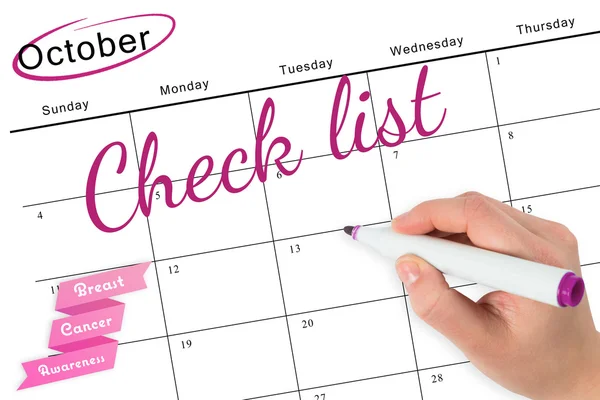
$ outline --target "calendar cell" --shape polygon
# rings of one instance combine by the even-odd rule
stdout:
[[[508,178],[510,185],[512,198],[514,199],[597,185],[600,185],[600,159],[597,154],[600,147],[600,137],[597,133],[600,125],[600,111],[584,113],[501,127]],[[577,154],[576,158],[568,156],[572,154]],[[565,162],[567,156],[569,161]]]
[[[421,400],[421,397],[417,373],[415,372],[409,372],[396,375],[331,386],[327,386],[301,391],[301,400],[325,400],[329,399],[360,400],[368,399],[387,400]]]
[[[596,35],[546,43],[487,53],[490,63],[490,70],[499,121],[500,124],[511,123],[598,108],[600,103],[596,94],[600,89],[600,82],[597,78],[597,72],[600,68],[600,61],[594,51],[582,51],[581,48],[594,49],[600,45],[600,38]]]
[[[331,154],[330,137],[330,130],[335,96],[341,78],[335,78],[306,84],[255,92],[251,94],[252,106],[255,124],[257,124],[265,100],[270,97],[275,105],[274,121],[270,132],[264,142],[266,147],[276,136],[285,136],[291,141],[293,152],[285,159],[290,160],[298,159],[302,149],[304,158]],[[366,145],[371,145],[376,142],[377,138],[370,99],[361,100],[360,95],[369,90],[365,74],[348,76],[350,90],[346,87],[340,98],[336,128],[339,128],[338,144],[340,151],[345,152],[351,149],[354,137],[356,122],[360,114],[364,113],[362,129],[362,142]],[[343,117],[346,103],[348,107],[345,119]]]
[[[513,202],[513,207],[520,211],[563,224],[574,234],[578,242],[579,255],[581,264],[594,263],[600,261],[600,251],[596,235],[597,228],[600,224],[600,211],[598,207],[600,203],[600,188],[594,188],[534,198]]]
[[[379,152],[375,149],[365,153],[352,153],[346,160],[338,160],[331,156],[307,160],[303,161],[299,169],[294,175],[284,176],[280,179],[275,178],[277,167],[270,167],[268,172],[270,177],[266,184],[267,195],[275,240],[326,231],[341,229],[346,225],[376,223],[390,220],[388,206]]]
[[[491,128],[486,130],[464,133],[457,135],[435,138],[402,144],[396,148],[382,148],[387,183],[393,215],[401,214],[421,202],[435,198],[456,196],[468,191],[477,191],[501,201],[508,199],[508,191],[497,129]]]
[[[429,400],[442,400],[458,398],[464,398],[468,393],[468,398],[484,399],[488,400],[526,400],[526,398],[509,391],[500,386],[491,380],[479,371],[470,363],[462,364],[424,370],[419,371],[420,378],[423,394],[423,398]]]
[[[415,350],[419,369],[430,368],[438,366],[467,361],[466,356],[448,339],[420,319],[414,312],[410,303],[410,297],[408,297],[408,305]],[[481,285],[473,285],[455,289],[474,301],[476,301],[493,290]]]
[[[281,316],[285,314],[272,242],[267,244],[252,246],[159,262],[158,267],[165,312],[169,333],[174,334]]]
[[[415,370],[415,363],[405,305],[403,298],[377,302],[296,315],[288,317],[300,388],[304,389]]]
[[[35,263],[46,266],[43,276],[36,276],[35,280],[58,277],[115,267],[135,264],[153,260],[146,220],[141,215],[136,216],[128,226],[120,231],[112,233],[102,232],[93,225],[87,211],[85,199],[76,199],[21,209],[23,232],[27,232],[27,240],[35,244],[35,251],[29,252],[23,260],[29,264]],[[137,200],[137,194],[130,190],[96,196],[98,210],[106,224],[116,226],[129,218]]]
[[[119,344],[114,369],[57,382],[44,386],[43,398],[55,399],[60,398],[81,398],[83,393],[86,399],[96,400],[134,398],[152,398],[170,400],[176,400],[175,387],[169,355],[167,340],[163,338],[140,342],[120,345]],[[35,388],[19,392],[19,397],[26,400],[39,400],[41,391]]]
[[[274,320],[246,324],[170,337],[173,360],[180,400],[203,398],[218,400],[223,399],[242,399],[289,392],[297,389],[289,338],[285,317]]]
[[[263,186],[260,181],[254,180],[244,191],[237,193],[229,193],[222,188],[211,198],[202,202],[193,202],[189,198],[176,208],[169,208],[165,202],[164,189],[158,186],[153,196],[152,210],[149,218],[155,254],[157,260],[257,243],[271,240],[271,236]],[[210,177],[199,186],[195,192],[197,196],[208,196],[219,184],[220,174]],[[248,182],[254,171],[238,171],[229,175],[232,185],[238,187]],[[175,182],[173,186],[173,197],[178,200],[182,198],[186,188],[185,182]]]
[[[109,144],[117,141],[123,143],[127,151],[125,156],[127,166],[121,175],[115,173],[121,158],[121,153],[116,147],[107,152],[101,165],[96,183],[96,193],[135,187],[137,183],[138,173],[131,129],[127,114],[112,117],[55,126],[32,131],[15,137],[15,142],[20,148],[12,150],[28,156],[20,160],[28,165],[18,169],[18,173],[25,174],[21,178],[26,184],[20,186],[19,192],[25,204],[34,204],[81,196],[85,196],[88,175],[94,161],[103,148]]]
[[[342,231],[275,242],[288,314],[297,313],[404,295],[402,285],[396,274],[393,262],[376,256],[373,251],[356,243]]]
[[[153,182],[157,176],[164,174],[174,180],[186,178],[192,165],[202,156],[209,155],[213,159],[215,172],[220,172],[221,165],[230,152],[238,147],[244,149],[250,156],[246,163],[241,164],[236,161],[232,162],[232,169],[250,168],[254,166],[254,153],[255,141],[249,104],[247,95],[238,95],[211,100],[133,113],[132,118],[138,153],[141,153],[148,133],[156,132],[158,144],[158,153],[153,171],[147,182]]]
[[[423,100],[421,111],[424,128],[429,131],[433,131],[443,118],[441,125],[435,136],[495,126],[496,122],[486,62],[483,54],[428,63],[413,65],[373,72],[368,74],[373,97],[373,102],[378,128],[383,125],[388,108],[387,103],[389,98],[402,118],[407,130],[411,128],[415,120],[415,103],[411,101],[415,96],[419,75],[423,67],[427,65],[427,74],[423,96],[429,96],[439,93],[439,95]],[[406,136],[406,141],[422,138],[414,127]]]

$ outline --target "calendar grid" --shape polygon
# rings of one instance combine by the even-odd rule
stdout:
[[[164,307],[162,294],[160,284],[160,280],[156,260],[154,247],[150,225],[149,217],[146,217],[147,226],[148,230],[149,238],[154,266],[155,273],[157,281],[158,292],[160,301],[161,309],[162,314],[169,353],[170,360],[174,383],[177,400],[179,400],[179,396],[172,354],[170,342],[168,339],[169,335],[165,312]],[[136,142],[135,137],[131,114],[129,114],[129,119],[131,130],[132,137],[138,170],[140,169],[140,165]]]
[[[261,182],[263,189],[268,219],[272,245],[276,264],[278,277],[282,300],[286,324],[292,359],[293,366],[298,395],[299,400],[301,400],[300,389],[296,364],[290,329],[288,316],[280,270],[279,263],[273,230],[268,198],[265,183]],[[252,101],[251,103],[250,93],[247,93],[248,101],[254,136],[255,140],[257,136],[256,129],[252,107]]]
[[[502,157],[503,165],[508,193],[510,206],[512,207],[513,203],[513,199],[512,199],[509,181],[505,158],[503,145],[501,131],[500,133],[500,128],[496,104],[493,88],[487,52],[485,52],[485,58],[491,93],[493,106],[494,108],[494,112],[499,140]]]
[[[341,228],[276,239],[274,233],[272,219],[265,182],[261,182],[263,189],[271,240],[257,242],[158,259],[155,254],[149,216],[146,221],[152,253],[165,332],[165,335],[155,336],[118,343],[118,345],[126,345],[155,340],[165,339],[167,342],[176,395],[179,400],[179,393],[171,348],[170,338],[178,336],[268,321],[285,319],[297,389],[288,391],[247,398],[243,400],[254,400],[295,393],[302,399],[302,393],[311,390],[413,373],[417,375],[421,400],[424,396],[419,372],[471,363],[465,361],[419,368],[409,309],[408,296],[403,283],[401,295],[344,304],[339,304],[334,306],[290,313],[287,311],[276,243],[288,240],[340,232]],[[403,300],[405,306],[415,365],[415,369],[383,375],[374,376],[311,387],[301,388],[299,381],[289,321],[289,317],[367,304],[396,300]],[[279,315],[193,330],[169,333],[160,282],[157,263],[165,261],[268,244],[272,244],[283,306],[283,315]],[[370,72],[399,68],[406,66],[482,54],[485,58],[496,125],[405,140],[406,143],[492,129],[497,130],[509,199],[502,202],[513,206],[513,202],[585,190],[600,188],[600,184],[569,189],[517,198],[513,198],[510,186],[504,149],[501,127],[538,121],[572,115],[600,111],[600,107],[596,108],[501,124],[499,122],[496,102],[487,51],[495,51],[597,34],[599,31],[501,48],[403,64],[366,71],[351,73],[346,76],[366,75],[374,124],[377,131],[377,124],[369,76]],[[133,112],[148,110],[243,94],[247,96],[255,140],[257,135],[252,106],[251,93],[283,87],[305,84],[333,79],[337,77],[325,77],[311,80],[253,90],[221,95],[130,111],[128,113],[138,169],[140,165],[131,114]],[[393,214],[382,146],[378,139],[377,143],[390,219]],[[124,112],[15,130],[13,133],[124,114]],[[36,280],[35,283],[127,267],[128,265],[120,266]],[[85,198],[85,195],[66,198],[31,204],[22,205],[25,208]],[[138,186],[95,193],[96,196],[138,189]],[[302,161],[334,156],[332,153],[302,157]],[[476,282],[452,286],[453,289],[477,285]],[[252,167],[233,169],[229,172],[247,171],[256,168]],[[384,224],[390,220],[364,224],[364,226]],[[600,261],[582,264],[581,267],[600,264]],[[299,159],[283,161],[284,164],[297,163]],[[173,182],[182,182],[189,178],[173,179]],[[267,163],[262,167],[275,166],[275,163]],[[220,171],[209,176],[221,175]],[[180,390],[184,393],[183,382]],[[144,186],[151,187],[152,183]]]
[[[419,368],[418,363],[412,328],[411,324],[405,285],[402,282],[402,288],[404,295],[404,303],[406,310],[406,314],[410,336],[412,349],[417,375],[421,400],[423,400],[423,394],[420,377],[418,373]],[[381,147],[381,143],[377,143],[379,144],[378,148],[379,152],[384,183],[390,218],[391,221],[393,219],[393,215],[387,182],[387,180]],[[373,101],[373,96],[370,84],[368,73],[365,73],[369,92],[371,94],[369,97],[373,114],[373,120],[375,127],[376,132],[378,127]]]

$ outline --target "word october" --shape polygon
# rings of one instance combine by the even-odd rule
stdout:
[[[240,164],[245,164],[249,158],[247,152],[241,148],[234,149],[224,160],[221,170],[219,182],[209,195],[201,197],[193,190],[205,181],[212,174],[214,163],[213,158],[209,155],[202,156],[194,162],[189,171],[186,182],[186,190],[180,201],[174,202],[172,194],[173,188],[172,180],[166,175],[159,175],[150,186],[150,192],[146,193],[147,182],[152,173],[158,154],[158,139],[155,132],[150,132],[147,137],[141,154],[138,181],[138,200],[128,220],[119,226],[109,228],[100,217],[95,200],[96,184],[100,167],[107,152],[114,148],[120,149],[120,160],[116,170],[117,174],[123,173],[126,167],[127,149],[122,142],[113,142],[100,151],[93,163],[88,176],[86,191],[86,205],[91,220],[98,229],[105,232],[116,232],[126,227],[133,220],[139,209],[146,218],[150,215],[154,191],[158,184],[164,185],[164,196],[166,205],[170,208],[178,207],[187,198],[195,202],[204,202],[216,194],[221,185],[230,193],[239,193],[251,184],[256,175],[263,184],[267,178],[267,167],[270,163],[271,151],[278,145],[283,148],[273,162],[282,174],[288,176],[294,174],[301,165],[303,151],[301,150],[296,165],[291,169],[287,169],[281,161],[291,152],[291,141],[283,136],[276,137],[264,152],[263,143],[272,126],[275,115],[275,104],[271,98],[266,98],[257,126],[254,154],[255,164],[252,175],[246,183],[239,187],[235,187],[230,183],[229,175],[233,159],[239,154]],[[425,64],[421,70],[418,79],[415,98],[410,102],[414,103],[414,122],[409,129],[395,108],[392,99],[387,99],[387,112],[382,125],[377,131],[377,137],[372,144],[364,144],[362,138],[362,131],[366,112],[359,112],[354,125],[354,137],[350,151],[342,152],[338,145],[338,138],[342,132],[347,116],[351,98],[351,86],[347,75],[341,78],[336,91],[333,104],[330,127],[330,143],[332,155],[339,160],[347,158],[353,150],[365,153],[376,147],[378,142],[388,147],[395,147],[403,142],[408,132],[415,128],[421,136],[430,136],[440,128],[446,116],[446,108],[436,127],[430,131],[426,130],[422,118],[423,101],[441,94],[423,95],[428,68]],[[364,103],[370,99],[370,91],[365,91],[359,95],[359,100]],[[203,172],[199,173],[199,167],[204,164]]]
[[[97,32],[97,48],[90,41],[83,41],[76,46],[76,53],[80,60],[89,61],[97,54],[101,57],[110,57],[114,55],[117,47],[114,41],[109,37],[103,38],[100,32]],[[36,44],[31,43],[23,46],[18,54],[20,64],[26,69],[31,70],[38,68],[42,63],[44,59],[42,51]],[[63,47],[53,46],[49,48],[46,54],[46,58],[51,65],[57,66],[63,63],[66,57],[55,55],[63,52],[63,48],[65,49],[68,62],[74,63],[78,60],[74,56],[74,52],[71,51],[74,45],[67,39]],[[118,41],[118,48],[124,53],[131,53],[135,51],[137,46],[135,37],[129,34],[124,34]],[[29,48],[35,49],[37,56],[37,61],[32,65],[26,64],[23,59],[23,53]],[[149,34],[149,31],[140,32],[139,42],[142,50],[146,50],[145,36]]]

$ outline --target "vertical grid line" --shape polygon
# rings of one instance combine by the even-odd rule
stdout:
[[[158,289],[161,307],[165,330],[165,337],[167,342],[172,370],[175,389],[177,400],[179,400],[178,390],[171,349],[169,337],[168,330],[164,308],[159,276],[157,266],[154,247],[152,237],[149,221],[149,217],[146,217],[147,224],[149,237],[151,246],[153,263],[154,263]],[[128,113],[129,118],[130,122],[131,130],[138,169],[139,172],[140,166],[139,159],[136,142],[133,126],[131,115],[131,113]]]
[[[288,316],[280,271],[276,246],[274,236],[271,218],[265,183],[262,182],[263,189],[267,211],[271,236],[271,241],[273,248],[277,269],[284,312],[290,346],[291,353],[297,387],[298,398],[301,400],[301,396],[299,383],[294,353]],[[249,91],[247,93],[254,136],[256,141],[257,136],[255,123],[253,113],[251,100]],[[262,160],[260,160],[260,161],[262,165]]]
[[[502,139],[498,117],[496,105],[493,88],[490,70],[487,52],[485,52],[485,57],[488,75],[493,104],[496,123],[500,145],[505,175],[508,192],[510,204],[512,208],[513,203],[510,188],[507,171]]]
[[[421,384],[418,364],[412,329],[409,311],[408,307],[408,303],[404,283],[402,283],[403,292],[408,324],[413,352],[417,376],[421,398],[423,400],[423,393]],[[389,211],[390,216],[390,220],[393,219],[393,214],[392,212],[390,199],[382,153],[381,144],[378,147],[380,156],[382,171],[384,180]],[[365,73],[367,80],[368,88],[370,96],[369,95],[373,115],[373,119],[375,127],[376,133],[378,129],[375,113],[373,101],[373,95],[371,89],[368,73]]]

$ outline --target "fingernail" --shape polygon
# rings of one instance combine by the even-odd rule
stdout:
[[[420,269],[418,265],[414,262],[410,261],[402,261],[397,261],[396,268],[397,272],[401,280],[406,286],[410,286],[419,278],[420,274]]]

